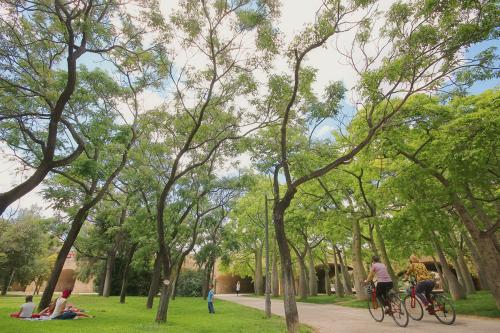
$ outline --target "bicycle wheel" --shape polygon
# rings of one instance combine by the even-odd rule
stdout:
[[[405,327],[408,325],[409,319],[408,314],[404,305],[400,298],[396,295],[392,295],[391,297],[390,295],[390,307],[391,316],[397,325],[401,327]]]
[[[384,308],[380,303],[376,297],[374,300],[370,298],[368,301],[368,308],[370,313],[374,320],[378,322],[382,322],[384,318]]]
[[[407,295],[404,299],[404,305],[408,314],[409,317],[414,320],[418,321],[422,319],[424,314],[423,307],[420,301],[417,297],[413,298],[409,295]]]
[[[435,298],[434,309],[434,314],[437,319],[442,323],[446,325],[450,325],[454,323],[456,316],[455,310],[453,304],[445,297],[440,295]]]

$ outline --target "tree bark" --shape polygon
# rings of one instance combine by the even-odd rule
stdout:
[[[174,276],[174,278],[172,284],[172,291],[171,296],[172,300],[175,300],[177,291],[177,284],[180,273],[181,272],[177,272]]]
[[[116,249],[114,248],[108,252],[108,257],[106,263],[106,273],[104,286],[103,293],[103,297],[109,297],[111,292],[112,275],[115,263],[116,255]]]
[[[206,300],[208,295],[209,286],[211,277],[212,268],[214,264],[214,259],[210,258],[209,259],[206,265],[205,264],[204,279],[202,288],[202,292],[204,300]]]
[[[384,237],[383,237],[378,221],[375,221],[375,230],[380,249],[381,259],[384,264],[387,268],[389,274],[394,284],[394,288],[393,286],[394,291],[398,291],[399,290],[398,283],[398,278],[395,273],[386,250]]]
[[[353,241],[352,243],[353,261],[354,286],[356,291],[356,296],[358,300],[366,300],[368,299],[366,291],[364,287],[363,282],[366,277],[366,272],[364,268],[362,260],[361,247],[361,236],[359,220],[355,218],[352,223]]]
[[[336,251],[338,255],[339,261],[341,268],[343,279],[344,289],[347,294],[350,295],[353,293],[351,285],[350,277],[347,266],[344,264],[344,260],[341,252],[340,249],[336,248]]]
[[[299,332],[299,317],[295,297],[295,290],[293,273],[293,269],[290,251],[286,237],[284,225],[284,213],[290,202],[275,202],[273,209],[273,220],[275,228],[275,234],[280,254],[282,274],[283,286],[284,306],[287,329],[289,333],[295,333]]]
[[[158,292],[159,288],[160,281],[161,275],[161,263],[158,252],[157,254],[156,252],[156,257],[155,259],[153,272],[149,290],[148,295],[146,307],[147,309],[151,309],[153,305],[154,299],[154,298]]]
[[[130,248],[128,252],[126,261],[125,265],[123,269],[122,278],[122,283],[120,295],[120,303],[125,303],[126,293],[127,284],[128,280],[128,274],[129,268],[136,250],[138,245],[138,243],[133,243]]]
[[[20,184],[8,191],[0,194],[0,216],[4,213],[7,208],[14,202],[33,190],[42,182],[50,171],[50,167],[43,161],[37,168],[34,173],[26,180]]]
[[[500,273],[500,257],[495,232],[490,233],[484,232],[479,228],[464,204],[458,195],[452,187],[449,180],[445,178],[442,174],[434,170],[429,169],[420,161],[414,156],[404,152],[400,152],[405,156],[425,169],[428,169],[432,175],[444,188],[448,190],[454,210],[458,215],[463,224],[471,236],[474,243],[481,254],[486,265],[484,266],[487,280],[498,309],[500,309]]]
[[[373,254],[373,255],[380,257],[380,254],[374,238],[373,235],[368,239],[368,243]]]
[[[447,253],[449,257],[450,257],[456,272],[457,279],[460,286],[464,291],[467,295],[467,293],[464,281],[464,277],[463,272],[459,266],[455,253],[449,254],[451,253]]]
[[[489,290],[488,280],[487,282],[483,259],[479,254],[478,250],[471,240],[469,236],[463,231],[462,236],[466,245],[470,252],[473,264],[474,264],[478,277],[480,284],[481,289],[485,290]]]
[[[315,268],[313,255],[312,250],[308,245],[308,264],[309,268],[308,270],[309,276],[308,280],[309,286],[309,295],[312,296],[317,296],[318,285],[318,281]]]
[[[7,293],[14,271],[12,268],[9,273],[4,276],[4,278],[2,286],[1,296],[5,296]]]
[[[162,283],[161,293],[159,305],[157,312],[156,318],[156,322],[161,323],[165,323],[167,320],[169,303],[172,289],[172,284],[167,285],[164,283]],[[170,281],[171,275],[164,270],[164,274],[163,278],[168,280],[169,281]]]
[[[87,217],[88,213],[92,206],[86,205],[80,209],[75,216],[71,225],[71,227],[61,248],[59,252],[53,267],[52,272],[49,279],[47,283],[38,307],[39,312],[48,306],[52,298],[56,285],[65,262],[68,255],[75,241],[84,222]]]
[[[432,238],[441,266],[443,273],[448,285],[449,289],[451,295],[454,300],[465,299],[466,297],[465,291],[460,285],[456,276],[454,275],[449,266],[444,253],[439,243],[434,234],[431,234]]]
[[[441,267],[438,264],[434,256],[432,256],[435,268],[438,273],[442,286],[443,290],[447,292],[449,292],[449,288],[446,280],[444,277]]]
[[[272,272],[272,281],[271,279],[272,285],[272,296],[277,298],[280,294],[279,289],[280,291],[279,285],[279,281],[278,262],[277,263],[278,259],[276,252],[273,252]]]
[[[324,275],[325,293],[329,296],[332,294],[331,289],[331,284],[329,275],[330,271],[329,265],[327,262],[324,266]]]
[[[488,284],[495,299],[497,307],[500,310],[500,273],[500,256],[496,248],[495,241],[492,237],[487,236],[483,236],[480,230],[475,223],[465,207],[455,195],[453,197],[453,205],[455,210],[460,217],[463,223],[469,232],[478,250],[486,264],[485,267],[486,277],[488,281]]]
[[[325,292],[329,297],[331,294],[331,289],[330,276],[329,278],[330,272],[330,268],[326,252],[324,252],[323,264],[324,268],[324,276]]]
[[[300,270],[299,281],[299,290],[298,295],[301,300],[303,300],[307,299],[309,292],[308,282],[307,275],[307,270],[306,265],[304,261],[304,259],[299,257],[298,260]]]
[[[99,279],[98,294],[99,296],[103,296],[104,285],[105,281],[106,273],[106,262],[104,262],[103,266],[99,275]],[[107,262],[107,259],[106,260]]]
[[[456,257],[458,266],[462,274],[463,283],[465,287],[467,294],[471,294],[476,292],[473,280],[472,281],[472,276],[468,267],[465,260],[464,254],[462,249],[462,245],[457,241],[455,236],[452,231],[451,235],[453,240],[455,244]]]
[[[344,289],[341,282],[340,277],[340,272],[337,259],[337,254],[335,250],[333,254],[334,258],[334,262],[335,286],[335,290],[336,296],[340,297],[344,297]]]

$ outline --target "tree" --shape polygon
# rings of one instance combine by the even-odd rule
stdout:
[[[292,64],[292,77],[275,75],[269,83],[279,81],[279,90],[269,84],[268,101],[280,101],[271,106],[280,117],[278,150],[273,152],[277,157],[272,169],[274,188],[273,220],[283,268],[285,315],[289,332],[297,332],[299,324],[293,285],[293,271],[289,247],[287,242],[284,221],[286,212],[301,185],[322,176],[344,164],[349,162],[375,138],[401,109],[411,95],[423,91],[432,91],[442,86],[444,80],[460,69],[477,65],[478,61],[464,62],[462,49],[474,43],[489,38],[494,34],[496,10],[492,2],[471,4],[457,3],[438,4],[426,2],[396,3],[387,13],[385,25],[379,35],[386,48],[372,48],[373,54],[367,55],[367,43],[372,34],[370,21],[371,11],[361,21],[350,18],[353,13],[358,13],[371,5],[372,1],[354,1],[350,2],[326,1],[318,13],[315,24],[308,26],[288,48],[286,53]],[[348,126],[360,126],[349,145],[335,149],[326,156],[317,156],[317,167],[303,170],[300,163],[294,165],[295,159],[290,153],[289,129],[295,126],[303,113],[328,117],[338,112],[343,93],[337,84],[325,88],[325,99],[319,102],[309,87],[314,79],[314,71],[303,67],[302,63],[309,53],[322,46],[333,36],[360,26],[352,50],[359,50],[367,56],[359,63],[350,52],[345,55],[360,76],[358,88],[359,98],[357,111],[359,122]],[[283,192],[280,187],[280,176],[285,179],[286,187]]]
[[[69,166],[55,170],[56,175],[51,182],[51,186],[45,191],[47,197],[55,201],[59,208],[69,207],[70,225],[39,305],[40,310],[44,308],[49,304],[61,271],[67,256],[89,214],[96,204],[100,202],[108,192],[115,179],[125,166],[128,160],[128,153],[134,145],[138,136],[137,128],[138,110],[137,94],[148,85],[149,81],[144,78],[150,68],[143,72],[143,68],[137,63],[129,60],[123,67],[116,63],[118,69],[125,79],[126,84],[124,88],[115,86],[114,88],[124,99],[130,109],[132,120],[130,124],[125,120],[125,124],[117,124],[117,118],[126,119],[124,115],[117,109],[117,103],[110,104],[106,103],[101,113],[86,114],[87,123],[80,124],[80,130],[86,138],[86,142],[82,139],[86,153]],[[113,86],[109,78],[106,84]],[[132,81],[135,74],[137,82]],[[106,79],[102,75],[100,79]]]
[[[18,282],[22,284],[28,284],[33,281],[43,278],[50,254],[50,250],[53,243],[51,237],[47,234],[48,230],[49,220],[41,218],[35,210],[21,210],[13,221],[0,219],[0,278],[2,291],[1,292],[2,296],[6,294],[10,285],[14,282]]]
[[[161,192],[157,200],[155,217],[158,237],[159,257],[162,262],[164,279],[172,274],[165,231],[165,213],[168,198],[172,193],[177,182],[196,169],[210,162],[214,157],[232,153],[226,143],[240,138],[259,127],[266,121],[266,115],[259,112],[253,115],[245,112],[245,108],[241,108],[237,100],[248,98],[257,89],[251,73],[262,65],[258,60],[268,53],[268,45],[259,43],[263,34],[269,35],[269,20],[275,12],[273,1],[259,1],[245,0],[232,2],[208,1],[201,2],[189,0],[182,4],[182,8],[171,16],[171,20],[180,46],[179,51],[189,54],[198,53],[202,55],[201,64],[198,68],[187,63],[177,72],[170,71],[170,82],[175,88],[172,112],[162,112],[161,117],[164,121],[155,131],[162,139],[162,144],[170,150],[164,157],[162,170],[166,173],[161,184]],[[156,318],[157,322],[166,322],[169,287],[163,285],[159,308]],[[243,49],[242,44],[255,46]],[[254,37],[253,31],[257,31],[257,41]]]
[[[5,142],[20,161],[34,170],[32,175],[8,191],[0,194],[0,215],[12,203],[32,190],[43,181],[47,174],[55,168],[63,167],[75,161],[85,149],[75,131],[67,113],[70,101],[75,92],[83,93],[84,86],[77,83],[81,71],[77,65],[83,55],[90,53],[104,55],[119,49],[121,53],[129,48],[136,48],[141,42],[143,32],[132,29],[126,30],[119,34],[121,23],[127,23],[130,18],[121,3],[113,1],[103,1],[87,0],[76,2],[62,2],[58,0],[53,2],[27,1],[22,2],[16,1],[3,3],[0,24],[0,33],[3,37],[0,46],[0,88],[1,114],[0,139]]]
[[[497,303],[499,299],[495,285],[499,284],[497,270],[499,248],[496,233],[498,226],[492,217],[496,214],[495,199],[492,195],[497,179],[495,174],[497,154],[494,142],[497,135],[498,119],[493,110],[495,96],[499,93],[490,91],[477,96],[453,98],[448,105],[443,105],[435,98],[420,96],[410,103],[400,117],[400,121],[404,122],[411,118],[413,123],[409,132],[402,126],[390,130],[385,139],[392,152],[405,159],[427,183],[428,188],[433,186],[435,194],[431,196],[441,208],[452,209],[468,232],[482,255],[478,260],[478,271],[484,271]],[[467,273],[463,273],[463,283],[467,283]],[[451,238],[450,242],[457,249],[456,243]],[[457,266],[464,265],[457,261]],[[469,281],[469,292],[472,290]]]

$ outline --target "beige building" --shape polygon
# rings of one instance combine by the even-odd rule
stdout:
[[[88,282],[84,282],[77,279],[76,276],[77,267],[76,254],[75,252],[71,251],[68,255],[62,270],[58,281],[55,290],[56,292],[60,292],[66,289],[72,289],[74,293],[81,294],[90,293],[94,293],[94,280],[92,277]],[[27,293],[33,293],[35,289],[35,283],[33,282],[29,285],[28,285],[24,291]],[[42,293],[45,287],[45,283],[39,288]]]

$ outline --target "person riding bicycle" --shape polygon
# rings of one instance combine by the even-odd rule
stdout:
[[[410,255],[410,264],[405,274],[406,278],[410,277],[414,277],[416,281],[416,294],[422,301],[428,311],[431,297],[431,293],[435,285],[435,282],[432,276],[424,264],[420,262],[419,258],[415,255]],[[424,293],[425,297],[421,294]]]
[[[372,264],[371,269],[367,278],[364,282],[366,283],[372,281],[375,276],[377,277],[376,295],[380,302],[385,306],[389,305],[388,299],[388,295],[389,291],[393,288],[393,282],[389,274],[385,265],[380,262],[380,258],[375,255],[372,258]]]

